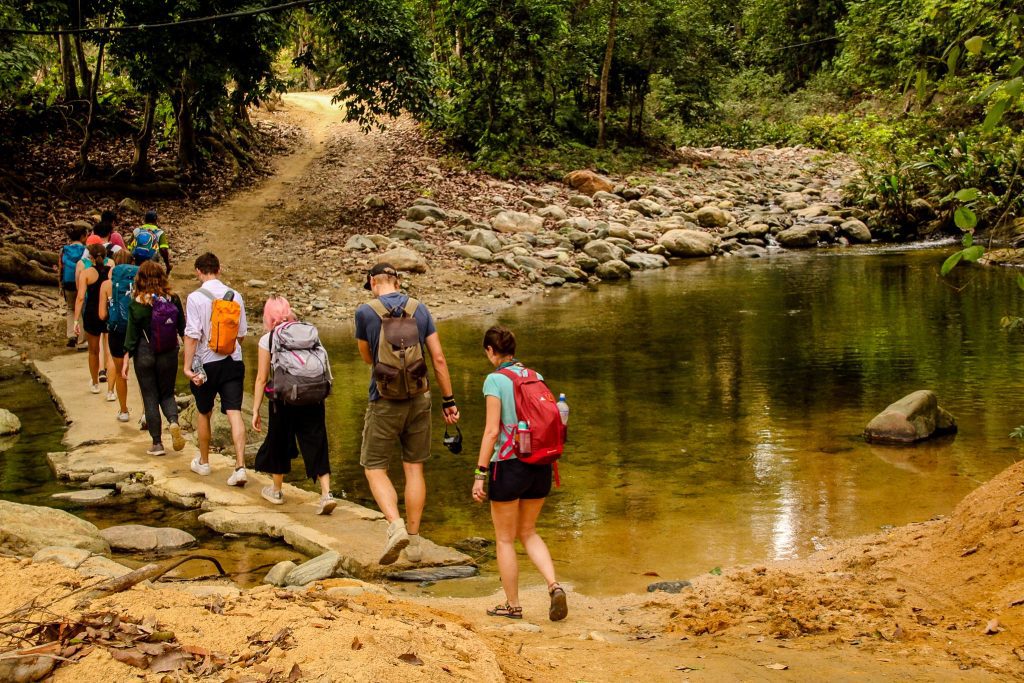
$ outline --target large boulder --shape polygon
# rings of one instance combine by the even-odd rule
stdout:
[[[678,257],[700,257],[713,255],[717,246],[717,237],[702,231],[686,229],[674,229],[668,231],[661,236],[658,243],[666,248],[670,255]]]
[[[100,534],[114,550],[130,552],[147,552],[173,550],[187,547],[196,543],[196,538],[187,532],[176,528],[158,528],[140,525],[131,524],[113,526],[103,529]]]
[[[109,545],[94,525],[73,515],[58,509],[26,505],[0,500],[0,551],[23,556],[31,556],[43,548],[50,546],[64,546],[78,548],[101,554],[110,553]]]
[[[540,231],[543,227],[543,218],[522,212],[512,211],[502,211],[491,219],[491,225],[495,231],[503,233],[535,233]]]
[[[595,274],[602,280],[615,281],[613,280],[627,279],[631,277],[631,269],[627,264],[620,260],[611,260],[600,264],[597,268]]]
[[[846,237],[852,243],[870,243],[872,239],[872,235],[869,229],[865,223],[857,219],[852,219],[842,223],[839,227],[839,232]]]
[[[704,206],[697,210],[695,215],[699,224],[704,227],[726,227],[732,219],[728,212],[720,208],[713,206]]]
[[[955,432],[957,428],[955,417],[940,406],[934,393],[929,390],[919,390],[908,395],[889,406],[869,422],[864,432],[865,440],[875,443],[907,444],[926,439],[932,436]]]
[[[614,184],[607,178],[589,170],[577,170],[566,175],[562,180],[568,185],[582,194],[592,196],[599,191],[610,193],[614,191]]]
[[[0,409],[0,436],[18,434],[21,430],[21,424],[19,418],[14,414],[8,410],[4,409]]]
[[[384,253],[379,257],[378,262],[389,263],[400,271],[416,273],[424,273],[427,269],[426,261],[420,253],[412,249],[405,247],[396,247]]]
[[[478,229],[474,229],[469,234],[467,238],[468,245],[483,247],[494,253],[501,250],[502,244],[496,233],[490,230]]]
[[[592,240],[585,245],[583,249],[584,253],[602,263],[613,260],[621,260],[624,254],[623,250],[619,247],[605,240]]]
[[[816,246],[819,242],[831,239],[834,235],[831,225],[800,225],[789,228],[778,233],[776,238],[780,245],[789,249],[811,248]]]

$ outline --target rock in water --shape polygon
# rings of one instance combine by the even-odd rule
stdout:
[[[602,263],[614,260],[622,260],[624,253],[621,248],[605,240],[594,240],[587,243],[583,248],[584,253]]]
[[[652,583],[647,586],[647,592],[653,592],[660,591],[670,593],[679,593],[684,589],[692,586],[691,582],[684,580],[678,581],[665,581]]]
[[[856,218],[842,223],[839,227],[839,232],[848,238],[851,242],[858,243],[870,243],[872,239],[871,233],[866,224]]]
[[[320,580],[335,576],[341,560],[340,554],[334,551],[329,551],[303,563],[290,571],[285,578],[286,585],[301,586]]]
[[[21,430],[21,426],[20,419],[14,414],[8,410],[4,409],[0,409],[0,436],[18,434]]]
[[[95,553],[106,554],[110,552],[110,547],[93,524],[61,510],[0,501],[0,549],[16,555],[31,556],[44,547],[53,546],[66,546],[84,549]]]
[[[610,281],[624,279],[628,279],[632,276],[630,266],[620,260],[610,260],[600,264],[595,271],[596,275],[602,280]]]
[[[196,543],[195,537],[185,531],[175,528],[156,528],[147,526],[130,524],[109,527],[99,532],[110,545],[112,549],[130,552],[138,552],[172,550],[187,547]]]
[[[663,234],[659,240],[659,244],[665,247],[672,256],[681,257],[696,257],[709,256],[715,253],[717,245],[716,237],[708,233],[696,230],[684,229],[672,229]]]
[[[589,170],[578,170],[568,174],[562,179],[566,184],[575,189],[582,194],[592,196],[599,191],[610,193],[614,190],[614,184],[607,178]]]
[[[274,565],[264,578],[262,583],[273,585],[278,587],[282,587],[286,586],[286,578],[298,565],[291,561],[283,561]]]
[[[79,505],[87,506],[108,504],[115,493],[114,489],[104,488],[88,489],[52,494],[52,498],[63,500]]]
[[[866,427],[864,434],[866,440],[874,443],[907,444],[926,439],[932,436],[955,432],[957,427],[955,418],[938,404],[937,398],[931,390],[919,390],[908,395],[889,406],[872,420]]]
[[[776,237],[780,245],[790,249],[817,247],[818,242],[834,238],[834,233],[831,227],[827,225],[800,225],[781,231]]]
[[[378,262],[382,262],[389,263],[400,271],[416,273],[424,273],[427,269],[427,265],[424,257],[414,250],[404,247],[396,247],[384,253],[379,257]]]
[[[665,257],[660,255],[641,253],[628,255],[624,260],[631,268],[638,270],[648,270],[664,268],[668,267],[669,263]]]
[[[458,565],[406,570],[387,574],[388,579],[397,581],[418,582],[465,578],[476,576],[479,572],[477,567],[468,565]]]

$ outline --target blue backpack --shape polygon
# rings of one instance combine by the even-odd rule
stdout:
[[[73,289],[76,285],[76,278],[75,278],[77,262],[82,259],[85,252],[85,245],[77,242],[66,245],[62,247],[60,256],[61,270],[61,278],[62,286],[66,289]]]
[[[160,237],[159,230],[144,226],[137,230],[132,248],[132,256],[137,260],[151,260],[156,259],[159,253],[159,241]]]
[[[139,269],[136,265],[120,264],[114,267],[110,277],[112,285],[111,293],[111,299],[108,306],[108,330],[112,332],[125,332],[128,324],[129,309],[134,285],[134,280]]]

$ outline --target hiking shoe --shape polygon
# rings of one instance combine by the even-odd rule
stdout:
[[[268,501],[276,505],[280,505],[285,503],[282,490],[276,490],[271,486],[267,485],[261,491],[261,496]]]
[[[567,616],[568,612],[565,590],[560,585],[556,584],[549,591],[550,598],[549,617],[550,621],[559,621],[563,619]]]
[[[130,421],[130,414],[126,411],[124,412],[117,412],[117,420],[120,422],[126,423]]]
[[[321,496],[317,509],[317,515],[330,515],[337,506],[337,502],[331,493]]]
[[[422,549],[420,546],[420,538],[418,534],[409,534],[409,542],[404,551],[406,560],[411,563],[418,563],[422,561]]]
[[[72,337],[68,339],[68,341],[65,347],[73,349],[77,346],[77,338],[73,337]]]
[[[198,455],[190,462],[190,469],[195,473],[202,476],[207,476],[211,474],[211,468],[209,463],[202,463]]]
[[[244,487],[247,483],[247,475],[244,467],[236,468],[227,481],[228,485],[231,486]]]
[[[387,539],[385,549],[379,561],[379,565],[389,565],[394,563],[398,558],[401,552],[409,543],[409,537],[406,531],[404,520],[400,518],[390,524],[387,531]]]
[[[521,606],[513,607],[506,603],[487,610],[486,613],[490,616],[494,616],[515,619],[521,619],[523,618]]]
[[[98,394],[100,393],[100,389],[99,384],[92,384],[91,382],[90,387],[90,392],[93,394]]]
[[[148,455],[158,456],[162,456],[166,454],[166,451],[162,444],[163,443],[154,443],[147,451]]]
[[[106,397],[106,401],[111,402],[117,401],[117,397],[114,391],[108,391]]]
[[[182,434],[181,428],[177,422],[172,422],[169,427],[169,429],[172,439],[172,446],[175,451],[179,451],[183,450],[186,444],[184,436]]]

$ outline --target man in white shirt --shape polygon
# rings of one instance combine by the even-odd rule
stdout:
[[[248,332],[244,304],[241,296],[220,281],[220,261],[213,253],[205,253],[195,260],[196,276],[202,285],[187,297],[184,354],[184,374],[190,381],[190,387],[196,402],[198,418],[199,455],[190,463],[192,471],[203,476],[210,475],[209,448],[211,432],[211,419],[216,396],[220,396],[221,410],[229,419],[236,458],[236,466],[228,481],[228,485],[244,487],[247,481],[244,463],[246,440],[245,425],[241,414],[245,368],[242,360],[241,343]],[[233,352],[229,354],[218,353],[211,341],[213,302],[221,299],[232,300],[240,306],[237,333]]]

